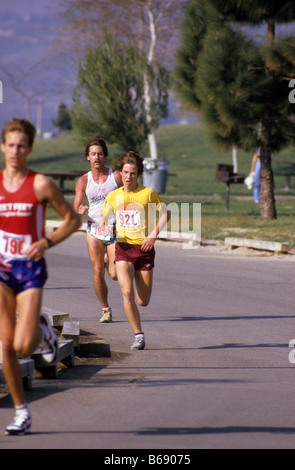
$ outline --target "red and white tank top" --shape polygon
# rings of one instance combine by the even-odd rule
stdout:
[[[112,169],[109,169],[109,174],[107,180],[102,184],[97,184],[93,179],[91,171],[88,172],[88,180],[86,190],[86,196],[88,200],[89,204],[88,215],[88,219],[90,222],[99,223],[100,219],[102,215],[102,209],[104,205],[105,200],[108,194],[118,188],[118,186],[114,177]],[[111,224],[116,224],[116,218],[114,214],[113,213],[107,222]]]
[[[0,174],[0,254],[6,258],[11,260],[16,259],[27,259],[25,252],[32,243],[44,237],[45,233],[44,226],[46,203],[40,203],[36,196],[34,188],[34,182],[36,173],[30,170],[19,190],[12,193],[5,190],[3,183],[3,170]]]

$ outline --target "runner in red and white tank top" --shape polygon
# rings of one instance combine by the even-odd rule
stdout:
[[[31,415],[25,399],[21,370],[18,364],[18,355],[32,356],[39,344],[41,348],[38,352],[46,363],[56,362],[58,355],[58,341],[49,319],[41,312],[42,298],[42,289],[47,279],[47,270],[44,254],[47,249],[65,239],[81,226],[81,220],[52,180],[39,173],[35,173],[27,167],[27,158],[32,151],[36,130],[30,122],[22,119],[14,119],[7,123],[2,131],[1,149],[4,157],[5,168],[0,174],[0,340],[3,352],[3,371],[15,408],[14,420],[6,427],[5,435],[23,435],[30,432],[31,424]],[[44,235],[44,221],[45,209],[47,202],[62,219],[62,223],[48,239]]]
[[[103,139],[92,139],[86,146],[84,154],[90,164],[90,171],[79,178],[76,184],[76,191],[74,203],[74,207],[77,213],[84,215],[88,210],[87,237],[87,242],[89,255],[93,270],[94,278],[94,288],[98,299],[102,307],[101,323],[110,323],[112,320],[112,312],[108,300],[108,290],[105,278],[105,252],[107,252],[108,262],[108,271],[110,276],[113,280],[117,279],[115,262],[115,243],[116,239],[114,230],[115,224],[115,216],[109,221],[109,225],[114,228],[107,233],[101,232],[99,224],[105,199],[108,194],[122,185],[122,180],[120,172],[109,169],[105,165],[108,154],[107,146]],[[84,199],[87,199],[88,205],[84,204]]]
[[[3,185],[3,170],[0,174],[0,254],[7,260],[24,259],[28,259],[27,251],[31,244],[45,237],[44,226],[44,220],[46,203],[40,202],[35,193],[34,184],[36,173],[30,170],[19,190],[15,192],[8,192]]]

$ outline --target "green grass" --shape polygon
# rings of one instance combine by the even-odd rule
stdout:
[[[231,186],[230,210],[225,210],[225,185],[216,181],[216,167],[218,163],[232,163],[232,151],[224,152],[212,148],[201,125],[175,126],[160,126],[157,132],[157,138],[159,158],[169,160],[169,175],[167,185],[167,193],[164,197],[167,203],[174,202],[196,202],[202,204],[202,236],[206,239],[222,239],[226,236],[237,236],[277,241],[287,241],[295,249],[295,234],[294,225],[295,203],[295,179],[292,187],[285,192],[285,178],[281,176],[275,176],[275,193],[277,197],[276,205],[278,214],[278,220],[267,222],[261,221],[259,205],[254,203],[251,197],[253,192],[248,190],[244,184],[235,184]],[[79,170],[88,171],[89,165],[84,156],[84,146],[76,142],[70,134],[64,137],[36,141],[33,152],[30,156],[28,162],[30,167],[40,172]],[[294,161],[294,148],[289,148],[273,156],[273,170],[278,169],[282,167],[281,161]],[[238,150],[238,171],[247,175],[250,169],[252,155]],[[109,145],[109,166],[115,166],[116,159],[121,153],[115,145]],[[66,182],[66,187],[73,190],[76,182]],[[55,213],[49,208],[47,218],[56,218]],[[236,198],[240,196],[248,196],[247,200]],[[1,160],[3,166],[3,156]]]
[[[295,199],[277,199],[276,204],[278,215],[277,220],[269,221],[265,221],[261,220],[259,206],[253,202],[248,200],[234,199],[230,200],[230,209],[225,211],[225,203],[223,198],[217,196],[213,197],[191,198],[176,198],[163,197],[168,206],[172,202],[179,204],[185,201],[191,204],[196,203],[201,203],[201,218],[202,238],[206,240],[224,240],[225,237],[234,237],[251,238],[290,243],[291,248],[295,249],[294,215],[295,211]],[[193,223],[191,219],[190,230],[192,229]]]

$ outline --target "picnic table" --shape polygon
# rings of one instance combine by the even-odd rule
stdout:
[[[78,171],[58,172],[44,172],[45,175],[54,179],[58,180],[58,185],[61,191],[66,191],[65,187],[64,186],[64,182],[67,180],[73,180],[80,177],[81,176],[86,173],[86,171],[76,170]]]
[[[275,175],[280,176],[284,176],[286,179],[286,183],[285,190],[289,189],[291,185],[291,177],[295,175],[295,161],[279,161],[281,162],[277,162],[281,165],[288,165],[283,167],[278,168],[274,171]]]

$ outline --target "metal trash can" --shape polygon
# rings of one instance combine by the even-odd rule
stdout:
[[[143,163],[144,163],[144,171],[142,176],[143,184],[144,186],[149,187],[153,189],[158,193],[162,194],[166,192],[166,186],[168,175],[168,160],[149,159],[145,159]]]

